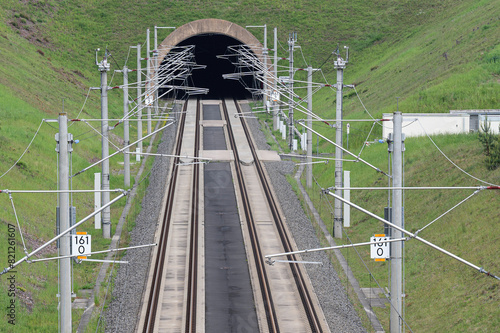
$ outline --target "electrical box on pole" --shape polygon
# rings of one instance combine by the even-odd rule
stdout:
[[[73,226],[76,222],[76,207],[72,206],[70,206],[70,210],[69,215],[70,226]],[[60,206],[56,207],[56,235],[59,235],[61,231],[60,224]],[[56,242],[56,243],[58,250],[60,247],[60,240],[59,238]],[[73,230],[69,233],[73,234],[76,232]]]
[[[384,207],[384,219],[392,223],[392,208],[390,207]],[[391,232],[392,228],[386,224],[384,224],[384,234],[390,237],[391,237]]]

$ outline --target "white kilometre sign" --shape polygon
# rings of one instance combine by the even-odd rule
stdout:
[[[375,261],[384,261],[389,258],[390,258],[390,247],[388,242],[386,241],[390,240],[390,237],[386,237],[385,234],[375,234],[374,237],[370,237],[370,242],[374,242],[376,243],[370,245],[370,251],[372,260],[373,259],[375,259]]]
[[[77,234],[71,236],[72,247],[72,253],[70,253],[74,256],[78,256],[80,260],[80,256],[82,256],[86,258],[86,256],[90,255],[91,251],[91,235],[89,235],[85,232],[77,232]]]

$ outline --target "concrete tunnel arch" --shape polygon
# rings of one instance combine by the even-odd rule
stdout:
[[[201,19],[187,23],[178,28],[171,33],[158,45],[159,55],[159,63],[161,64],[166,56],[174,46],[181,45],[197,44],[201,39],[210,39],[217,41],[211,44],[220,43],[230,45],[242,44],[247,45],[258,58],[263,61],[262,45],[257,38],[246,29],[236,24],[226,20],[209,18],[211,19]],[[238,89],[235,85],[239,86],[240,92],[246,90],[239,81],[225,80],[227,85],[231,85],[233,88]],[[209,93],[209,97],[220,97],[219,95],[224,88],[217,89],[214,85],[208,88],[214,93]],[[224,72],[220,72],[220,77],[216,77],[215,84],[220,84],[222,79],[221,77]],[[201,70],[197,70],[192,72],[195,78]],[[230,66],[229,60],[220,60],[220,63],[225,62]],[[234,66],[233,69],[229,72],[234,72]],[[245,92],[248,98],[249,93]],[[230,43],[234,40],[236,42]],[[197,62],[199,60],[197,55]]]

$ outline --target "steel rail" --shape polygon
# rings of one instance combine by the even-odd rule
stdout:
[[[265,264],[259,242],[253,215],[251,210],[249,198],[243,176],[243,172],[239,160],[239,156],[231,125],[227,120],[227,129],[230,146],[235,156],[235,166],[240,193],[242,200],[244,213],[246,218],[254,261],[258,276],[260,289],[264,305],[269,332],[279,332],[279,325],[272,297],[271,289],[265,268]],[[225,100],[221,99],[224,118],[229,121],[229,117]]]
[[[285,228],[285,223],[279,211],[277,203],[274,197],[261,163],[257,156],[257,152],[252,140],[247,126],[245,120],[242,120],[242,126],[247,137],[257,171],[262,184],[280,237],[286,253],[293,251],[291,240]],[[310,290],[306,286],[304,273],[300,267],[294,263],[290,263],[290,267],[293,276],[311,328],[312,332],[323,332],[322,327]],[[287,258],[290,261],[300,261],[295,255],[288,255]],[[237,100],[234,100],[238,112],[241,112]]]
[[[163,221],[161,228],[160,238],[158,242],[158,249],[154,266],[151,289],[150,287],[145,319],[145,322],[141,332],[145,333],[154,332],[155,330],[154,324],[156,319],[158,306],[161,282],[163,275],[163,269],[165,260],[168,236],[170,229],[170,222],[173,208],[173,204],[177,179],[179,157],[175,157],[172,170],[171,179],[168,190],[166,206]],[[184,108],[179,126],[175,151],[175,155],[180,155],[182,144],[182,140],[186,115],[188,100],[185,101]]]
[[[198,239],[199,221],[198,217],[199,209],[199,182],[200,164],[194,164],[193,169],[193,174],[192,187],[193,187],[191,204],[190,237],[188,276],[188,281],[186,297],[187,306],[186,307],[186,311],[185,332],[192,333],[196,333],[196,321],[197,315],[196,310],[197,304],[198,266]],[[197,101],[196,113],[195,132],[194,155],[196,159],[199,155],[200,143],[200,128],[199,124],[200,116],[200,97]]]

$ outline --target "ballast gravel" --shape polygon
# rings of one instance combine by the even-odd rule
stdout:
[[[128,250],[126,255],[121,259],[130,263],[119,266],[118,272],[114,280],[114,287],[112,295],[112,300],[104,316],[105,332],[134,332],[140,315],[140,308],[149,270],[152,247]],[[142,208],[136,219],[136,224],[130,234],[130,246],[149,244],[153,243],[162,201],[170,166],[170,157],[156,157],[149,175],[142,175],[141,180],[144,176],[149,176],[149,184],[145,195],[142,201]],[[166,128],[163,132],[161,143],[159,144],[157,152],[161,154],[171,154],[174,146],[176,133],[176,126],[174,125]]]

